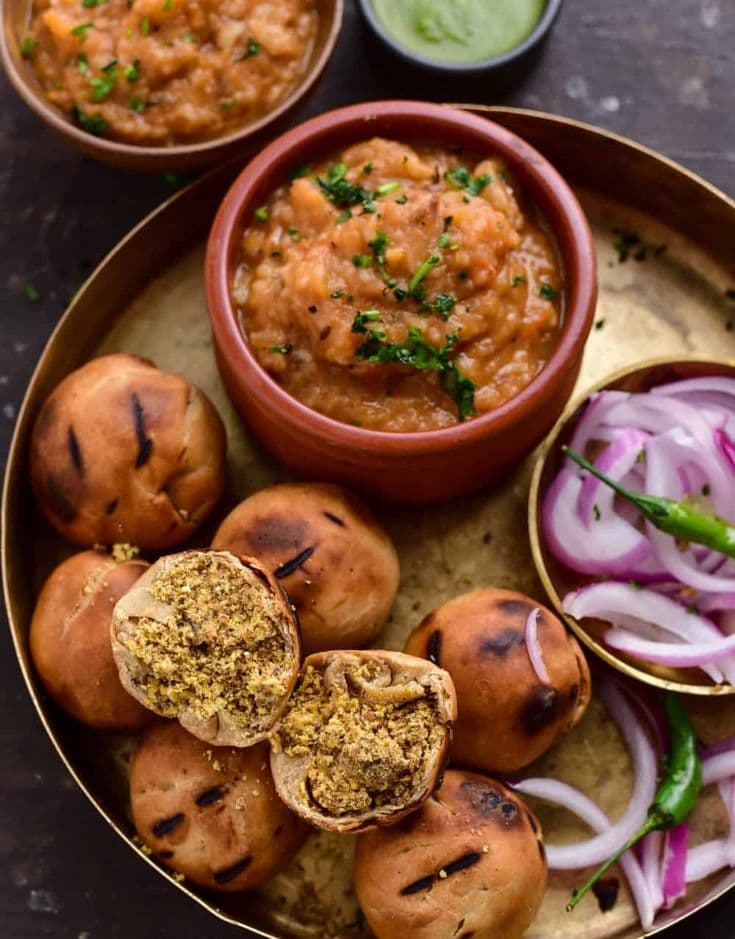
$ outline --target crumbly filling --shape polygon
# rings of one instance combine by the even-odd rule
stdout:
[[[249,580],[244,573],[215,555],[196,554],[183,557],[176,565],[160,572],[153,580],[150,590],[154,598],[170,606],[171,612],[164,623],[149,617],[140,617],[133,631],[122,641],[142,666],[135,680],[159,711],[172,717],[187,708],[201,719],[207,720],[220,711],[226,711],[243,725],[257,729],[267,727],[274,710],[287,691],[291,661],[291,646],[278,624],[264,587]]]
[[[386,667],[376,662],[368,662],[347,670],[345,685],[325,681],[322,673],[309,666],[291,700],[289,709],[279,731],[280,745],[287,755],[296,757],[311,756],[305,782],[310,801],[324,813],[333,817],[369,811],[377,807],[409,801],[419,790],[425,778],[428,761],[441,740],[444,728],[437,712],[435,699],[416,683],[411,683],[412,692],[405,695],[395,694],[396,686],[384,687]]]

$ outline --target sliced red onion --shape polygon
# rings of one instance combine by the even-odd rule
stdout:
[[[717,742],[709,746],[701,748],[701,757],[703,761],[720,754],[735,751],[735,734]]]
[[[620,402],[606,412],[602,420],[609,425],[633,427],[655,434],[661,434],[676,428],[684,428],[702,441],[708,441],[711,437],[711,429],[699,410],[680,400],[673,400],[664,396],[657,397],[646,393],[630,395],[627,400]]]
[[[703,613],[709,613],[715,611],[730,611],[735,610],[735,591],[727,593],[704,594],[697,597],[696,602],[697,608]]]
[[[735,472],[735,443],[723,428],[719,428],[714,431],[713,436],[715,444],[725,460],[730,469]]]
[[[514,787],[517,791],[561,806],[576,815],[596,832],[598,838],[608,836],[614,828],[606,814],[582,792],[565,783],[555,779],[531,778],[518,783]],[[655,909],[647,882],[640,864],[632,851],[628,851],[620,859],[620,864],[626,876],[643,927],[648,930],[653,923]],[[564,863],[559,864],[557,854],[565,848],[547,844],[545,848],[550,869],[571,869]],[[577,863],[576,867],[588,866]]]
[[[618,582],[610,581],[588,585],[565,597],[562,605],[565,612],[577,619],[591,617],[607,621],[618,627],[623,626],[628,627],[623,638],[632,635],[629,630],[633,626],[638,633],[651,626],[656,627],[689,643],[693,642],[706,643],[717,646],[726,640],[712,622],[688,609],[670,598],[647,588],[636,587]],[[724,673],[718,668],[710,669],[713,661],[702,663],[707,666],[707,673],[716,682],[722,681]],[[735,677],[735,663],[727,663],[728,671]],[[659,644],[656,639],[649,637],[648,645],[654,648]],[[676,649],[687,650],[689,645],[676,645]],[[729,653],[724,653],[719,659],[726,658]],[[606,633],[605,638],[607,643],[610,633]],[[662,646],[674,645],[662,642]]]
[[[732,865],[727,839],[722,838],[713,840],[689,849],[686,862],[686,883],[692,883],[704,879],[719,870]]]
[[[735,409],[735,380],[724,376],[702,376],[690,379],[683,379],[657,386],[651,389],[649,393],[654,395],[677,396],[687,396],[693,393],[712,392],[732,398],[731,408]]]
[[[686,889],[686,872],[688,845],[688,824],[684,822],[666,832],[661,877],[663,896],[663,905],[665,909],[671,909],[677,900],[684,896]]]
[[[608,711],[618,725],[630,752],[634,770],[634,786],[628,806],[622,815],[608,830],[586,841],[570,845],[554,846],[552,865],[550,856],[549,865],[557,869],[574,869],[600,864],[615,852],[642,825],[655,794],[657,775],[657,762],[654,750],[636,715],[616,687],[610,683],[600,685],[599,691]]]
[[[629,393],[617,391],[602,391],[591,396],[579,419],[577,420],[573,434],[570,440],[570,447],[580,453],[584,453],[591,441],[597,439],[606,439],[599,436],[608,415],[611,410],[629,398]]]
[[[595,462],[596,467],[616,481],[621,481],[636,463],[649,435],[634,429],[624,429],[616,440],[608,445]],[[595,505],[599,516],[612,511],[615,498],[615,492],[592,474],[585,473],[583,478],[583,482],[578,501],[578,512],[583,522],[588,526],[595,521]]]
[[[542,684],[549,685],[551,684],[550,678],[543,657],[542,651],[538,637],[538,619],[540,612],[539,608],[534,608],[529,615],[526,622],[525,631],[525,639],[527,651],[533,668],[539,680]]]
[[[664,840],[663,831],[652,831],[640,842],[640,860],[646,882],[650,892],[652,904],[655,911],[659,910],[663,904],[662,871],[662,855]]]
[[[717,643],[668,643],[646,640],[626,630],[616,628],[605,633],[604,640],[607,645],[634,657],[658,664],[674,667],[696,667],[703,668],[723,660],[735,653],[735,635],[724,637]]]
[[[707,785],[720,782],[731,777],[735,776],[735,750],[730,750],[710,756],[702,761],[702,785]]]
[[[574,470],[565,468],[558,474],[545,495],[541,516],[542,530],[551,552],[568,567],[579,572],[594,575],[610,574],[623,577],[651,557],[651,547],[646,537],[631,524],[612,512],[586,526],[581,519],[577,509],[583,481]]]

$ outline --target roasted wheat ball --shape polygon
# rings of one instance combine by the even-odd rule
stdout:
[[[121,685],[111,649],[110,631],[114,606],[147,569],[149,564],[141,560],[128,560],[118,563],[107,553],[96,551],[86,551],[69,557],[50,574],[39,596],[30,627],[30,651],[36,669],[48,693],[65,712],[88,726],[107,731],[136,731],[149,721],[152,715],[127,693]]]
[[[455,690],[447,673],[422,659],[388,651],[332,651],[307,657],[299,681],[280,724],[272,738],[271,766],[278,794],[291,809],[315,827],[340,832],[355,832],[394,822],[417,807],[430,795],[444,766],[456,712]]]
[[[298,676],[300,661],[300,642],[295,617],[287,597],[274,577],[256,560],[213,550],[182,552],[159,559],[115,606],[112,627],[112,650],[124,688],[142,704],[163,717],[177,718],[185,729],[201,739],[217,745],[248,746],[266,738],[283,711]]]
[[[427,658],[451,673],[457,692],[459,708],[451,762],[497,773],[512,773],[530,764],[576,725],[583,715],[590,698],[590,673],[580,646],[555,615],[529,597],[508,590],[485,589],[458,596],[431,612],[409,637],[404,651]],[[535,609],[536,633],[545,675],[537,673],[532,662],[526,640],[527,621]]]
[[[537,819],[519,797],[499,783],[479,774],[449,769],[439,790],[418,811],[391,828],[362,834],[358,840],[355,862],[355,888],[365,918],[378,939],[460,939],[519,939],[537,916],[546,889],[547,869],[541,831]]]
[[[49,522],[67,540],[84,547],[126,542],[156,552],[180,543],[189,537],[216,504],[224,484],[226,438],[223,424],[208,398],[182,376],[162,371],[149,361],[132,355],[116,354],[96,358],[67,376],[44,403],[33,429],[30,454],[31,482],[41,510]]]
[[[157,722],[148,729],[138,745],[131,765],[130,796],[134,824],[141,839],[161,861],[203,887],[221,891],[237,891],[257,887],[286,866],[304,842],[309,830],[287,808],[277,796],[268,765],[267,745],[263,743],[250,748],[212,747],[192,736],[174,722]]]
[[[286,589],[299,614],[304,648],[307,653],[339,648],[360,648],[371,644],[382,630],[394,601],[399,581],[399,564],[396,551],[389,537],[362,502],[342,488],[332,484],[297,483],[279,485],[261,490],[237,506],[223,522],[214,538],[212,547],[258,557],[271,569]]]

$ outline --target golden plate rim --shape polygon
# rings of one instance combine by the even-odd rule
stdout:
[[[171,877],[136,845],[113,819],[74,768],[47,715],[45,706],[35,689],[31,669],[25,659],[21,636],[22,626],[15,615],[11,579],[13,554],[8,522],[13,485],[24,467],[23,449],[34,402],[44,378],[50,351],[57,344],[60,335],[77,316],[97,283],[146,228],[168,214],[174,206],[210,189],[223,192],[250,154],[245,149],[243,154],[234,160],[210,170],[189,185],[174,193],[137,223],[105,256],[90,274],[60,318],[47,340],[30,377],[18,413],[7,457],[0,502],[0,569],[5,607],[14,650],[29,695],[44,729],[63,764],[78,787],[119,838],[156,872],[220,921],[268,939],[281,939],[277,935],[236,919]],[[692,171],[650,148],[623,136],[582,121],[539,110],[461,103],[448,105],[474,111],[491,119],[525,119],[550,123],[562,130],[566,127],[593,136],[642,155],[708,193],[716,201],[735,214],[735,200]],[[665,923],[655,924],[649,932],[642,930],[630,939],[640,939],[657,934],[697,913],[735,887],[735,870],[707,895],[673,917],[669,914]]]

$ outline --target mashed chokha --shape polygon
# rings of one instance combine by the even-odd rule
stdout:
[[[35,0],[29,35],[20,46],[25,57],[30,58],[49,101],[65,111],[86,131],[137,145],[166,145],[207,140],[227,134],[273,110],[304,76],[317,29],[316,0]]]
[[[436,147],[415,147],[382,138],[355,145],[316,166],[300,170],[255,212],[242,236],[242,256],[232,284],[232,298],[257,361],[291,394],[309,407],[340,421],[377,430],[400,432],[439,429],[490,411],[517,395],[541,371],[559,341],[562,283],[555,251],[530,207],[522,205],[517,188],[497,158],[479,161]]]

